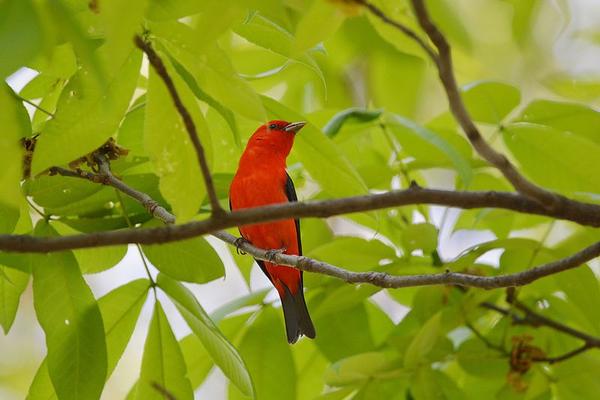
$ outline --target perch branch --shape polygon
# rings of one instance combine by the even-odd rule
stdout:
[[[479,208],[498,208],[568,220],[587,226],[600,226],[600,206],[582,203],[568,204],[556,210],[549,210],[537,202],[519,194],[498,192],[462,192],[412,187],[408,189],[332,200],[278,204],[247,209],[224,214],[216,218],[190,222],[182,225],[137,229],[125,229],[114,231],[89,233],[52,238],[5,234],[0,235],[0,250],[18,252],[46,252],[132,243],[149,244],[167,243],[203,235],[219,230],[247,224],[293,218],[317,217],[322,218],[364,211],[369,211],[414,204],[432,204],[466,209]]]

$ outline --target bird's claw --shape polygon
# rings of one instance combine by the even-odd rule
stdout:
[[[250,243],[248,240],[243,237],[240,237],[235,240],[234,244],[236,248],[236,253],[239,255],[246,255],[247,253],[242,250],[240,248],[243,244]]]
[[[272,249],[265,252],[265,255],[269,262],[273,262],[275,258],[278,254],[283,254],[288,249],[285,247],[283,247],[279,249]]]

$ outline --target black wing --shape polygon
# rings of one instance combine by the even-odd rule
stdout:
[[[286,173],[287,178],[285,188],[285,192],[289,202],[297,202],[297,195],[295,189],[294,184],[290,176]],[[295,219],[296,230],[297,236],[299,255],[302,255],[301,233],[300,232],[300,223],[299,219]]]

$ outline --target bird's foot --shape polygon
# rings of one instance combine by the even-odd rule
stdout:
[[[243,237],[240,237],[235,240],[234,244],[236,248],[236,253],[239,255],[246,255],[247,253],[242,250],[240,248],[243,244],[250,243],[248,240]]]
[[[275,258],[278,254],[283,254],[288,249],[285,247],[284,247],[277,249],[273,249],[266,251],[265,255],[269,262],[273,262]]]

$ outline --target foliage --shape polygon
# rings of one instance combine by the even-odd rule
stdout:
[[[287,163],[302,200],[336,198],[410,187],[411,181],[463,190],[512,190],[506,179],[476,155],[448,111],[434,65],[415,42],[350,0],[223,1],[161,0],[0,0],[0,75],[4,80],[24,66],[38,74],[16,94],[7,84],[0,87],[0,234],[32,234],[45,237],[158,225],[142,205],[110,187],[49,173],[53,166],[92,171],[93,160],[84,158],[112,137],[129,152],[110,163],[112,172],[130,186],[150,196],[184,222],[206,218],[208,201],[202,175],[184,125],[162,81],[153,69],[143,69],[142,52],[134,46],[133,35],[139,34],[157,50],[197,128],[224,209],[227,204],[227,189],[246,141],[257,126],[271,119],[307,120]],[[600,366],[600,352],[594,349],[550,365],[541,359],[565,354],[583,343],[573,336],[527,322],[527,311],[514,311],[499,293],[452,287],[427,287],[388,290],[370,286],[351,286],[331,278],[306,274],[306,297],[317,328],[317,340],[286,344],[280,308],[265,301],[265,292],[250,285],[250,258],[234,255],[233,266],[241,270],[250,292],[209,314],[182,282],[202,284],[222,278],[228,258],[199,236],[185,241],[140,247],[140,254],[161,274],[130,282],[96,298],[86,280],[91,274],[113,269],[126,254],[125,245],[36,255],[0,252],[0,326],[9,334],[31,279],[35,312],[45,336],[47,353],[30,385],[28,399],[98,399],[131,338],[147,296],[153,310],[141,361],[141,372],[128,397],[139,399],[164,398],[164,390],[178,400],[191,399],[214,365],[227,377],[229,398],[286,399],[462,399],[466,398],[565,399],[595,398],[599,387],[594,375]],[[568,22],[566,9],[535,0],[482,0],[475,6],[466,1],[429,0],[432,16],[452,44],[463,98],[471,116],[494,147],[506,152],[528,178],[565,196],[600,203],[600,142],[599,81],[570,76],[554,64],[553,42]],[[454,224],[447,210],[424,206],[409,206],[344,216],[357,227],[353,236],[344,235],[323,220],[302,221],[305,255],[355,271],[379,271],[401,275],[455,271],[492,275],[519,271],[566,256],[599,238],[598,230],[548,218],[494,209],[463,210]],[[600,335],[600,290],[596,272],[586,265],[575,271],[542,280],[518,290],[519,305],[596,337]],[[449,232],[459,238],[463,229],[484,233],[494,239],[466,249],[455,257],[445,252]],[[420,32],[408,0],[373,1],[388,15]],[[171,302],[193,333],[178,339],[171,326],[174,317],[162,309]],[[375,296],[409,307],[401,321],[392,320]],[[0,368],[0,398],[11,380]],[[517,312],[514,319],[481,304]],[[31,178],[22,176],[23,158],[31,170]],[[22,148],[24,138],[35,143],[35,150]],[[494,263],[488,253],[502,254]]]

